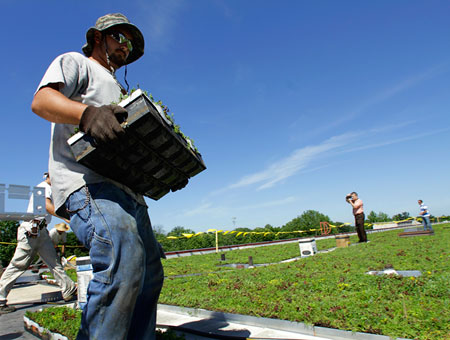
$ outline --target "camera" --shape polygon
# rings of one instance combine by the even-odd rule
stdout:
[[[347,196],[346,194],[345,200],[347,201],[351,199],[352,199],[352,194],[348,194]]]
[[[38,227],[36,228],[43,229],[47,224],[45,218],[38,220],[34,220],[33,223],[33,227]]]

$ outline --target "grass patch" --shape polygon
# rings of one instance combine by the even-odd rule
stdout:
[[[203,273],[210,273],[220,271],[229,271],[231,267],[220,267],[221,265],[239,263],[243,264],[248,263],[248,257],[252,256],[254,264],[258,264],[277,263],[281,261],[291,259],[300,256],[298,241],[293,243],[272,245],[224,252],[201,255],[196,255],[162,260],[163,262],[165,276],[185,275]],[[336,246],[336,242],[334,238],[329,239],[316,240],[316,244],[319,251],[325,249],[329,249]],[[226,261],[220,261],[220,254],[225,254]],[[357,238],[352,236],[350,240],[356,242]]]
[[[436,235],[405,238],[398,237],[399,230],[369,234],[370,243],[337,249],[331,253],[319,254],[293,262],[249,269],[236,269],[217,266],[228,263],[248,263],[248,256],[252,256],[254,264],[273,263],[300,256],[298,242],[288,244],[237,250],[226,252],[226,261],[220,261],[220,254],[199,255],[163,260],[166,278],[159,302],[165,304],[301,322],[319,326],[421,340],[437,340],[450,339],[450,279],[449,264],[450,224],[433,226]],[[364,274],[371,270],[381,270],[392,265],[397,270],[420,270],[423,275],[417,278],[404,278],[397,276],[372,276]],[[316,241],[319,250],[333,248],[337,242],[332,238]],[[79,319],[66,319],[66,324],[71,323],[78,329]],[[203,275],[186,277],[169,277],[175,275],[199,274]],[[357,236],[351,236],[351,242],[356,244]],[[54,320],[52,314],[45,319]]]
[[[371,243],[337,249],[331,253],[317,255],[295,262],[251,269],[237,269],[211,273],[211,269],[219,262],[219,254],[165,260],[166,275],[182,272],[186,274],[202,272],[208,266],[210,273],[199,276],[166,279],[159,302],[166,304],[294,321],[346,330],[425,340],[446,338],[450,331],[449,300],[450,292],[449,288],[450,276],[448,269],[450,234],[448,225],[434,226],[436,236],[424,236],[405,238],[397,237],[399,230],[370,234]],[[256,248],[226,253],[228,262],[246,262],[252,255],[256,264],[262,256],[262,263],[299,256],[298,244],[294,244]],[[391,265],[398,270],[420,270],[423,275],[417,278],[404,278],[396,276],[371,276],[364,274],[370,270],[381,270]],[[317,241],[319,249],[324,241],[335,243],[335,239]]]

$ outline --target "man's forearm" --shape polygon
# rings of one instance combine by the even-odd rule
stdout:
[[[58,123],[63,123],[77,125],[79,124],[81,117],[87,105],[70,99],[65,96],[57,90],[57,84],[53,84],[52,86],[43,87],[35,94],[31,108],[34,113],[43,118],[51,122]]]
[[[52,201],[48,198],[46,198],[46,209],[47,213],[48,213],[53,216],[58,217],[55,212],[55,208]]]
[[[55,209],[53,202],[48,198],[46,198],[46,211],[53,216],[57,217],[64,220],[67,224],[70,224],[70,220],[61,216],[57,215]]]

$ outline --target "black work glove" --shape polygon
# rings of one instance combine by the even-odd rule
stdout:
[[[174,192],[183,188],[188,184],[188,179],[186,179],[182,181],[177,183],[177,184],[172,187],[171,186],[171,191]]]
[[[80,120],[79,126],[80,130],[90,135],[94,139],[96,146],[116,142],[126,133],[120,124],[127,119],[128,115],[126,110],[120,106],[116,105],[104,105],[99,107],[93,106],[88,106],[84,111]]]

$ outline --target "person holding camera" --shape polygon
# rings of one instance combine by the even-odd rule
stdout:
[[[47,224],[50,223],[52,215],[57,216],[54,211],[54,206],[51,197],[50,175],[46,172],[44,175],[45,180],[36,186],[45,188],[46,207],[47,215],[44,217],[39,217],[29,221],[25,221],[20,224],[17,233],[17,246],[12,259],[0,279],[0,314],[14,312],[15,308],[6,304],[7,300],[7,296],[18,278],[27,270],[36,255],[39,255],[49,268],[61,288],[63,299],[69,301],[76,297],[77,289],[76,285],[65,272],[58,259],[47,229]],[[28,208],[28,212],[33,212],[33,197],[31,197]]]
[[[353,206],[353,214],[355,218],[355,225],[359,240],[360,244],[362,242],[367,242],[367,236],[366,232],[364,228],[364,222],[365,218],[363,204],[362,200],[359,198],[357,193],[356,192],[352,192],[346,196],[346,201]]]

